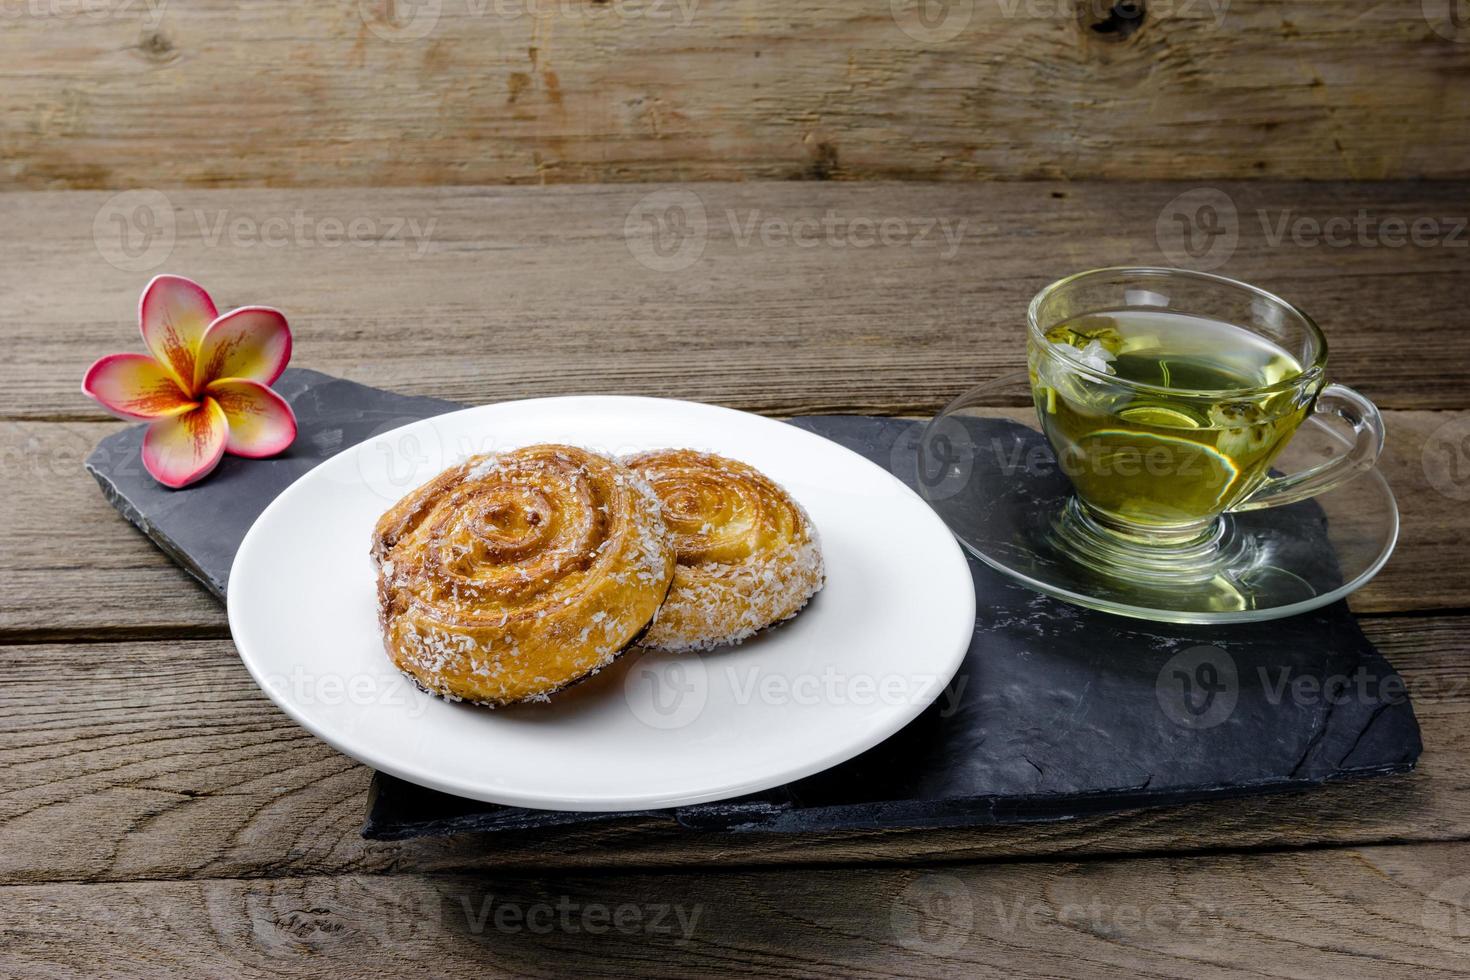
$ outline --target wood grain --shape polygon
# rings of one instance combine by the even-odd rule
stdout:
[[[200,279],[222,307],[266,302],[286,310],[296,334],[295,363],[381,386],[474,404],[511,398],[593,392],[667,395],[768,413],[841,412],[929,415],[966,388],[1023,365],[1024,315],[1029,298],[1048,281],[1083,269],[1110,264],[1197,264],[1167,233],[1179,184],[810,185],[783,184],[610,188],[169,192],[158,207],[98,193],[0,195],[0,314],[9,344],[0,368],[0,418],[102,418],[76,388],[89,362],[106,352],[137,349],[136,297],[151,274],[168,270]],[[1219,184],[1235,211],[1236,245],[1201,257],[1229,258],[1218,270],[1275,290],[1316,316],[1331,340],[1331,372],[1389,408],[1470,409],[1470,319],[1461,288],[1470,268],[1470,184],[1267,184]],[[136,226],[129,233],[147,267],[129,265],[115,218],[136,208],[162,230],[151,253]],[[1382,246],[1379,227],[1420,220],[1440,229],[1439,244]],[[1277,230],[1299,222],[1358,221],[1367,228],[1331,238]],[[691,242],[690,251],[658,256],[646,222],[664,218],[664,243]],[[683,207],[688,237],[672,235],[665,207]]]
[[[1464,976],[1470,958],[1470,675],[1464,434],[1470,429],[1470,325],[1461,295],[1468,252],[1447,243],[1384,246],[1381,221],[1462,217],[1468,184],[1211,183],[1235,208],[1238,242],[1220,268],[1296,299],[1328,328],[1335,374],[1390,408],[1385,472],[1404,511],[1399,551],[1382,575],[1353,599],[1367,633],[1407,678],[1427,746],[1418,772],[1304,792],[1017,827],[790,836],[688,833],[646,820],[547,832],[381,843],[359,837],[369,772],[286,720],[252,684],[227,638],[221,608],[113,512],[79,465],[96,440],[116,428],[75,392],[82,368],[102,352],[138,348],[132,313],[141,282],[163,268],[200,277],[224,306],[268,301],[286,308],[297,331],[297,363],[401,390],[472,402],[586,390],[680,395],[778,415],[818,410],[926,415],[968,385],[1018,364],[1021,309],[1038,286],[1068,271],[1115,262],[1177,262],[1160,227],[1179,184],[814,184],[360,190],[167,190],[159,213],[104,193],[0,193],[0,318],[9,341],[0,383],[0,663],[0,975],[394,975],[694,975]],[[152,166],[178,184],[263,182],[292,156],[291,181],[360,183],[364,169],[416,181],[436,154],[466,150],[461,175],[504,167],[506,138],[533,148],[538,179],[727,171],[763,172],[787,147],[738,128],[688,154],[703,126],[792,108],[772,95],[710,114],[655,100],[660,137],[572,140],[544,115],[490,131],[463,126],[501,111],[469,98],[440,114],[404,70],[416,45],[399,42],[385,58],[369,29],[358,61],[317,57],[324,18],[356,24],[357,10],[264,1],[244,13],[217,3],[171,4],[161,31],[117,43],[115,20],[9,18],[0,41],[0,169],[19,186],[120,186]],[[1405,10],[1322,4],[1239,4],[1242,28],[1304,35],[1327,84],[1310,86],[1342,138],[1334,165],[1369,174],[1424,167],[1424,79],[1455,70],[1469,45],[1426,47]],[[1140,85],[1089,86],[1085,107],[1118,111],[1106,133],[1085,110],[1050,128],[1079,150],[1055,172],[1112,159],[1153,167],[1164,143],[1197,174],[1232,172],[1243,146],[1285,173],[1307,159],[1294,136],[1258,138],[1265,99],[1320,140],[1321,125],[1285,77],[1307,63],[1282,59],[1210,92],[1198,115],[1221,120],[1232,150],[1201,159],[1211,127],[1172,125],[1145,139],[1128,133]],[[854,63],[854,89],[790,125],[813,133],[813,176],[867,176],[936,144],[848,110],[868,87],[900,86],[915,121],[955,79],[953,53],[934,46],[902,62],[888,51]],[[636,32],[585,39],[543,16],[536,36],[567,105],[586,115],[588,87],[622,97],[603,69],[652,73],[683,64],[693,105],[710,86],[698,57],[625,59]],[[1148,43],[1165,121],[1207,91],[1191,66],[1234,65],[1241,37],[1213,44],[1150,23],[1114,49],[1110,71],[1136,71]],[[714,65],[754,38],[778,67],[822,84],[802,50],[836,21],[858,44],[874,27],[861,13],[786,8],[779,38],[764,0],[715,13],[749,18],[753,33],[701,52]],[[709,221],[701,253],[673,269],[637,226],[689,193]],[[966,225],[955,246],[853,245],[854,221]],[[464,75],[469,43],[485,45],[484,22],[453,13],[420,54],[445,60],[434,82]],[[1271,236],[1280,218],[1353,219],[1362,212],[1372,231],[1342,246]],[[745,233],[765,219],[822,221],[831,211],[840,231],[809,248]],[[168,216],[176,229],[166,250],[123,252],[117,224],[142,215]],[[244,86],[239,30],[292,56]],[[995,124],[996,147],[939,162],[943,177],[987,173],[1015,131]],[[1075,64],[1055,54],[1013,74],[1032,93],[1029,71],[1064,76],[1042,103],[1082,85]],[[495,928],[496,911],[577,915],[572,926]],[[634,928],[590,933],[579,918],[628,908]],[[1440,118],[1439,145],[1459,146],[1466,111],[1457,101]],[[868,126],[866,159],[816,131]],[[1389,35],[1342,63],[1344,37],[1384,24]],[[230,114],[199,101],[204,77],[231,94]],[[649,922],[664,906],[694,922],[687,936]],[[341,120],[370,84],[383,111]],[[547,97],[547,73],[529,72],[517,98]],[[99,79],[138,58],[132,89]],[[994,58],[970,70],[983,90],[999,69]],[[1408,71],[1384,69],[1407,44],[1417,53]],[[985,47],[1004,39],[976,8]],[[145,117],[168,90],[178,111]],[[161,138],[181,149],[170,162],[155,152]],[[359,220],[355,244],[332,231]],[[1046,53],[1026,27],[1013,40]],[[1461,174],[1464,153],[1434,164]]]
[[[0,606],[0,636],[32,639],[50,637],[119,639],[132,635],[228,635],[221,604],[116,513],[81,464],[102,437],[125,423],[0,423],[0,491],[16,520],[0,522],[0,574],[4,580],[4,602]]]
[[[514,868],[1004,860],[1018,856],[1081,859],[1165,851],[1181,852],[1470,839],[1470,676],[1463,647],[1470,616],[1368,618],[1366,632],[1404,676],[1423,729],[1425,754],[1413,775],[1354,781],[1308,792],[1158,809],[1057,823],[953,830],[871,831],[801,835],[688,833],[660,821],[636,820],[573,829],[389,843],[364,841],[359,835],[369,772],[296,726],[269,703],[249,678],[228,641],[0,646],[0,768],[8,791],[0,799],[0,884]]]
[[[833,4],[809,0],[617,0],[448,0],[411,4],[366,0],[308,4],[260,0],[244,15],[228,0],[74,3],[12,3],[0,36],[0,180],[24,188],[408,185],[734,179],[1216,178],[1261,176],[1348,179],[1470,176],[1470,106],[1460,95],[1470,56],[1464,33],[1413,0],[1365,7],[1353,0],[1244,0],[1152,4],[1135,31],[1094,0],[966,0],[922,9],[910,0]]]
[[[1468,844],[1449,844],[1083,863],[1055,862],[829,871],[732,871],[647,875],[346,876],[10,887],[0,889],[0,971],[38,979],[87,975],[322,976],[396,977],[426,971],[443,977],[532,976],[1012,977],[1016,976],[1157,977],[1463,977],[1470,958]]]

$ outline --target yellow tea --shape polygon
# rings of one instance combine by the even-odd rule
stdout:
[[[1098,515],[1139,526],[1184,527],[1206,520],[1239,502],[1267,475],[1269,465],[1311,408],[1298,387],[1284,385],[1273,391],[1260,391],[1303,373],[1298,359],[1259,334],[1224,322],[1174,312],[1130,309],[1090,314],[1060,323],[1045,332],[1046,347],[1032,342],[1029,359],[1032,391],[1042,427],[1081,499]],[[1112,384],[1112,377],[1132,384]]]

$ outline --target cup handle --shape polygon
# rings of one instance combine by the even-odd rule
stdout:
[[[1343,484],[1374,466],[1383,448],[1385,433],[1381,415],[1373,403],[1349,387],[1334,383],[1324,387],[1314,402],[1313,413],[1337,416],[1348,423],[1354,431],[1353,442],[1345,453],[1294,474],[1280,477],[1269,477],[1232,511],[1247,511],[1288,504],[1311,497]]]

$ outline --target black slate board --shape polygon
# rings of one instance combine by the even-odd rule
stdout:
[[[975,642],[946,694],[908,728],[863,755],[808,779],[743,799],[655,811],[685,828],[779,832],[1057,820],[1095,812],[1305,787],[1335,779],[1411,770],[1422,750],[1418,727],[1401,679],[1364,637],[1344,602],[1292,619],[1224,627],[1152,624],[1085,610],[1030,592],[971,558],[978,609]],[[156,485],[138,463],[141,426],[107,437],[86,463],[117,508],[216,594],[223,596],[235,548],[261,509],[289,483],[335,452],[396,426],[459,407],[439,400],[407,397],[293,368],[275,386],[296,409],[301,432],[290,452],[268,462],[228,458],[207,482],[179,492]],[[378,839],[596,822],[630,816],[527,810],[458,799],[378,773],[363,834]],[[791,421],[864,454],[913,483],[914,422],[856,416],[807,416]]]

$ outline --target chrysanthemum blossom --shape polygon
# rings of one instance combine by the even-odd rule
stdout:
[[[296,439],[297,423],[289,404],[269,388],[289,362],[293,342],[285,316],[277,310],[259,306],[243,307],[219,316],[210,295],[193,280],[160,274],[145,287],[140,300],[140,328],[148,354],[116,353],[97,360],[85,374],[81,391],[123,419],[150,421],[141,450],[144,466],[159,482],[176,489],[207,477],[226,452],[255,459],[283,452]]]

